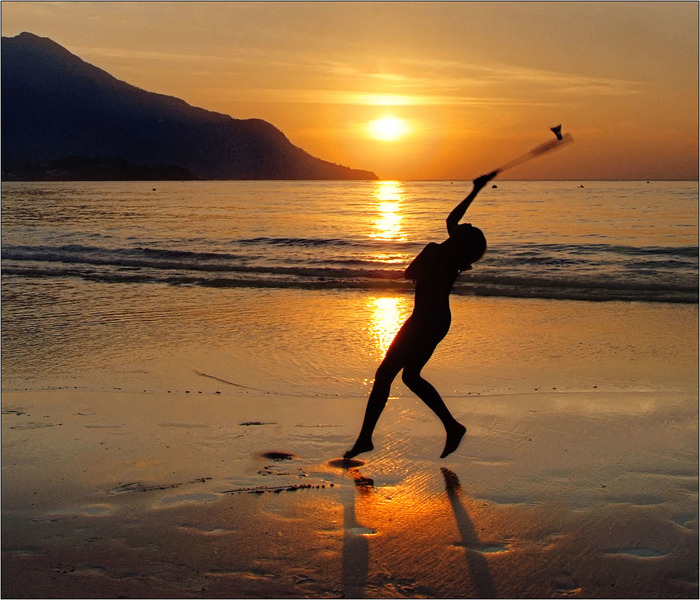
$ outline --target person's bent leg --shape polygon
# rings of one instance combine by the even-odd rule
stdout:
[[[422,365],[420,367],[406,366],[403,372],[402,379],[409,389],[415,394],[438,416],[446,430],[446,442],[440,458],[444,458],[456,450],[460,444],[463,437],[466,432],[466,428],[454,418],[438,392],[428,381],[421,377],[420,373]]]

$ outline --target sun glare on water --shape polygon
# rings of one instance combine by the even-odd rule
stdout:
[[[377,215],[373,225],[373,230],[369,235],[377,240],[388,241],[404,241],[406,237],[401,225],[402,220],[401,209],[402,191],[400,185],[396,182],[388,181],[378,182],[375,194]]]
[[[370,134],[376,139],[383,141],[395,141],[400,139],[406,135],[409,131],[409,127],[406,121],[402,119],[390,116],[387,116],[371,121],[368,126]]]
[[[380,355],[385,354],[398,330],[409,314],[409,302],[407,298],[401,297],[375,297],[370,300],[367,307],[372,310],[369,328],[374,339],[377,350]]]

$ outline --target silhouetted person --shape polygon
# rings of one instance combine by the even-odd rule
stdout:
[[[361,453],[373,450],[372,435],[378,420],[387,402],[393,380],[403,369],[402,380],[441,420],[446,430],[446,443],[440,458],[445,457],[457,449],[466,430],[451,414],[436,389],[427,381],[421,377],[421,371],[440,342],[448,332],[451,320],[449,296],[454,282],[461,271],[470,269],[472,264],[480,259],[486,251],[486,241],[482,231],[470,224],[458,224],[479,191],[498,173],[494,172],[474,179],[472,192],[451,212],[446,221],[449,238],[440,244],[430,242],[410,264],[403,275],[415,282],[415,295],[413,312],[396,335],[376,373],[374,384],[370,394],[360,434],[352,449],[345,453],[344,458],[349,459]]]

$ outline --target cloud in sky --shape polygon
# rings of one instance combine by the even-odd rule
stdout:
[[[276,85],[269,88],[248,88],[249,97],[259,101],[352,104],[384,106],[431,105],[471,106],[491,102],[501,105],[524,102],[521,98],[507,98],[499,95],[489,96],[465,95],[464,90],[512,86],[514,92],[521,90],[521,86],[546,87],[560,94],[620,95],[640,93],[645,82],[561,73],[511,65],[467,65],[453,61],[402,60],[394,62],[395,72],[378,72],[364,71],[348,61],[329,61],[310,55],[298,54],[292,59],[274,51],[243,50],[234,56],[184,53],[171,53],[124,48],[78,48],[73,49],[80,55],[88,51],[92,57],[114,60],[162,62],[168,64],[191,65],[199,70],[213,74],[233,73],[238,65],[261,72],[302,72],[307,80],[313,72],[317,79],[341,76],[352,83],[353,88],[328,90],[318,89],[301,89],[297,86],[286,88]],[[382,87],[386,92],[366,91]],[[417,77],[406,73],[422,73]]]

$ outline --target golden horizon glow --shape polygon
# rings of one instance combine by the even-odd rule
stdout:
[[[385,116],[378,119],[371,121],[368,126],[370,134],[376,139],[383,141],[391,142],[396,141],[402,138],[408,133],[410,129],[406,121],[403,119],[391,116]]]
[[[18,2],[2,2],[2,36],[14,36],[26,31],[51,39],[87,62],[141,89],[180,98],[189,104],[239,119],[260,118],[279,128],[294,145],[323,160],[373,172],[381,179],[414,180],[470,180],[549,139],[551,126],[560,123],[577,141],[564,151],[514,168],[506,177],[513,179],[698,179],[698,3],[683,2],[284,2]],[[532,37],[529,33],[546,25],[547,35]]]

